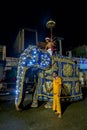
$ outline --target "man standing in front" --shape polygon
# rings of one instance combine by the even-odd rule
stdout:
[[[61,106],[60,99],[61,91],[62,81],[60,77],[59,78],[56,71],[54,71],[53,74],[53,79],[54,77],[53,82],[53,111],[55,111],[58,117],[61,118]]]

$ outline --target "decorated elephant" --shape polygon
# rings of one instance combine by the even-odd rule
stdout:
[[[65,57],[54,54],[55,55],[50,56],[50,54],[46,51],[37,47],[38,46],[31,46],[29,45],[27,49],[25,49],[23,53],[21,55],[19,59],[17,74],[16,89],[15,105],[17,110],[20,110],[23,104],[25,96],[24,97],[25,89],[26,88],[24,84],[24,83],[26,71],[30,68],[34,68],[34,70],[37,70],[38,76],[38,81],[34,92],[33,99],[31,107],[38,107],[38,100],[41,101],[42,101],[52,102],[53,96],[52,91],[53,90],[48,88],[52,88],[52,74],[54,70],[58,71],[58,75],[61,76],[63,84],[62,83],[62,88],[61,101],[77,101],[82,99],[82,93],[81,88],[79,84],[78,74],[79,72],[77,65],[71,60]],[[47,107],[46,105],[45,107]]]

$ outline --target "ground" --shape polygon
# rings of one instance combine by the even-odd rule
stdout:
[[[56,115],[52,110],[53,109],[45,109],[44,106],[44,102],[39,102],[39,106],[38,108],[34,108],[26,107],[26,110],[24,110],[21,112],[17,112],[15,108],[14,101],[14,97],[7,97],[9,98],[4,97],[4,98],[0,96],[0,130],[34,130],[87,130],[87,95],[84,100],[76,102],[70,103],[62,103],[62,108],[63,114],[61,119],[59,119]],[[26,97],[26,102],[28,101]]]

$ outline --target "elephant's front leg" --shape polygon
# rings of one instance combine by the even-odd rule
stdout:
[[[35,90],[33,96],[31,107],[38,107],[38,84],[36,84]]]

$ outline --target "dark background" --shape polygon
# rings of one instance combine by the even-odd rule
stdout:
[[[42,42],[47,34],[47,37],[50,33],[49,29],[46,28],[46,22],[50,19],[54,20],[56,23],[56,25],[54,29],[53,30],[53,36],[63,37],[64,38],[63,45],[63,51],[66,51],[74,48],[79,46],[80,45],[87,44],[87,22],[86,18],[87,14],[86,2],[82,1],[79,1],[77,2],[73,0],[67,1],[65,2],[61,0],[57,1],[55,0],[51,1],[47,0],[34,1],[36,0],[28,1],[19,1],[19,2],[15,0],[15,1],[7,1],[0,2],[0,45],[6,45],[7,47],[7,53],[13,49],[14,40],[15,40],[17,33],[20,28],[27,28],[36,29],[38,32],[38,36],[40,40],[42,37]]]

